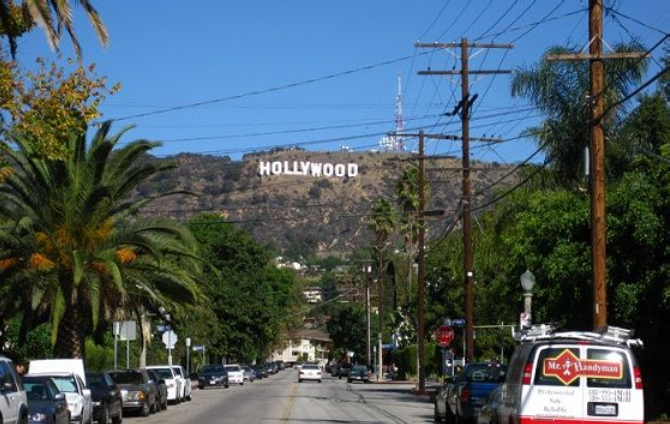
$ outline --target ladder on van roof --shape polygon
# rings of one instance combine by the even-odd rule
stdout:
[[[516,341],[523,342],[533,342],[539,340],[562,339],[569,339],[584,340],[598,342],[606,342],[616,344],[624,344],[629,347],[636,346],[643,346],[642,340],[638,339],[633,339],[634,330],[611,326],[606,326],[599,330],[594,332],[578,331],[556,332],[554,326],[550,324],[542,324],[540,325],[533,325],[532,327],[523,329],[519,332],[515,332],[513,336]]]

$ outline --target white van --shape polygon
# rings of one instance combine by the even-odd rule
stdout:
[[[507,376],[502,388],[502,398],[498,413],[499,422],[509,424],[526,424],[536,421],[595,423],[609,423],[642,424],[644,420],[643,388],[640,368],[630,347],[643,343],[630,338],[632,331],[611,326],[602,332],[554,332],[550,326],[540,326],[520,335],[518,339],[522,342],[516,349],[509,363]]]
[[[71,419],[82,424],[89,424],[93,421],[91,391],[86,385],[84,366],[82,359],[45,359],[43,360],[34,360],[30,361],[29,366],[28,375],[46,375],[53,381],[60,391],[65,394],[71,414]]]

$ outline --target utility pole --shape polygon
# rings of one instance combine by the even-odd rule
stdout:
[[[419,394],[425,391],[425,346],[424,323],[425,272],[425,221],[424,217],[425,207],[425,188],[424,175],[425,169],[424,165],[425,147],[424,133],[422,129],[419,134],[419,170],[418,181],[419,189],[418,220],[419,224],[418,243],[418,323],[418,357],[419,365],[418,369],[419,385]]]
[[[607,325],[607,285],[606,262],[606,244],[605,179],[605,142],[603,125],[605,106],[605,97],[604,92],[605,84],[604,59],[640,59],[646,56],[642,53],[614,53],[602,54],[603,32],[603,0],[589,0],[589,54],[570,54],[550,55],[546,60],[590,60],[590,70],[591,128],[591,137],[590,160],[592,168],[590,173],[591,177],[592,269],[593,291],[593,330],[597,329]]]
[[[466,349],[464,355],[470,363],[474,358],[474,280],[472,234],[472,213],[469,146],[470,142],[469,127],[470,109],[477,95],[471,98],[469,90],[469,74],[508,74],[512,71],[498,70],[485,70],[469,71],[468,48],[503,48],[508,49],[514,47],[510,44],[494,44],[468,43],[467,38],[462,38],[460,43],[415,43],[416,48],[461,48],[461,71],[419,71],[418,75],[461,75],[461,88],[462,96],[461,100],[454,110],[453,114],[459,113],[462,121],[462,183],[463,209],[462,213],[464,261],[463,266],[464,273]]]

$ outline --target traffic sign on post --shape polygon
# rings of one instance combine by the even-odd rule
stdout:
[[[165,344],[167,349],[173,349],[175,345],[178,340],[178,336],[177,335],[174,331],[170,330],[163,332],[162,339],[163,343]]]
[[[454,331],[452,327],[445,325],[441,325],[434,334],[436,338],[441,347],[447,347],[453,341],[454,337]]]

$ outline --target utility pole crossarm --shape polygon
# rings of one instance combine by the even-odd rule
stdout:
[[[463,71],[449,70],[440,70],[438,71],[427,70],[423,71],[419,71],[417,75],[461,75]],[[513,72],[510,70],[473,70],[468,72],[471,75],[477,75],[498,74],[509,74]]]
[[[593,60],[616,59],[642,59],[651,57],[650,53],[623,52],[621,53],[595,54],[582,53],[572,54],[556,54],[547,56],[547,61],[570,61]]]
[[[460,48],[462,43],[441,43],[437,42],[429,43],[425,43],[417,42],[415,44],[415,48],[445,48],[443,49],[452,48]],[[472,48],[495,48],[510,49],[514,47],[513,44],[486,43],[468,43],[465,47]]]

